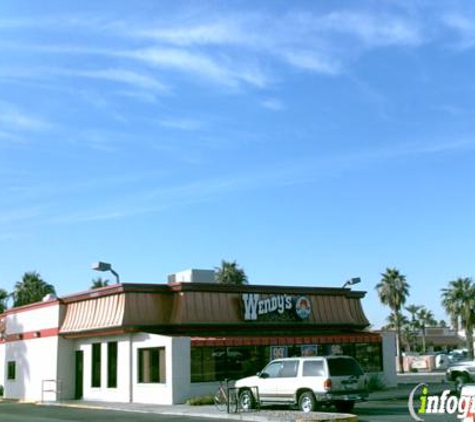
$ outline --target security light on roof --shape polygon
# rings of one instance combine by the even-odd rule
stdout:
[[[109,263],[101,262],[97,262],[92,265],[92,269],[98,271],[110,271],[111,267],[111,264]]]
[[[93,264],[92,267],[93,270],[104,272],[105,271],[110,271],[116,278],[117,285],[120,282],[119,275],[112,267],[113,266],[109,263],[101,262],[100,261]]]

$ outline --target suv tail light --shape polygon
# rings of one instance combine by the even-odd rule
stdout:
[[[330,390],[332,387],[332,383],[331,379],[326,379],[324,382],[323,386],[326,391]]]

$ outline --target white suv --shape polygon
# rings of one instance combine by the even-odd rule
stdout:
[[[240,406],[246,410],[254,407],[257,399],[255,395],[257,386],[259,401],[263,403],[280,403],[297,404],[302,411],[307,412],[315,410],[318,403],[335,405],[338,411],[349,412],[353,409],[355,402],[364,400],[368,397],[367,380],[362,368],[354,358],[347,356],[327,356],[323,357],[301,357],[280,359],[272,361],[260,372],[255,376],[244,378],[236,381],[235,386],[238,390],[238,394]]]

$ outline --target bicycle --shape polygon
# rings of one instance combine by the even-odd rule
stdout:
[[[223,411],[227,410],[228,413],[236,413],[238,404],[236,397],[235,390],[231,395],[229,388],[229,380],[225,379],[226,384],[225,388],[222,381],[221,381],[217,392],[214,397],[214,403],[216,407],[219,411]]]

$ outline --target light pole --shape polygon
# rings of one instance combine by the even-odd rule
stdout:
[[[119,283],[119,274],[113,269],[111,264],[109,263],[101,262],[97,262],[92,265],[92,269],[98,271],[103,271],[101,272],[109,271],[116,277],[116,281],[118,285]]]
[[[359,283],[361,282],[361,278],[360,277],[356,277],[354,278],[349,279],[351,280],[346,281],[342,287],[342,288],[346,288]]]

